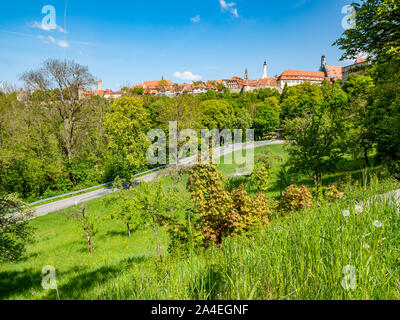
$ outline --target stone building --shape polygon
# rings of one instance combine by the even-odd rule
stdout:
[[[349,76],[349,75],[354,73],[360,75],[362,75],[365,71],[367,66],[370,64],[368,60],[367,62],[367,59],[357,59],[354,64],[344,67],[343,68],[343,81],[344,81],[348,80]]]

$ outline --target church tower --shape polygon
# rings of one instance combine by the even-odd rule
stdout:
[[[245,71],[244,80],[248,81],[247,80],[249,79],[247,67]]]
[[[324,69],[326,66],[326,56],[324,55],[322,55],[321,60],[321,69]]]
[[[263,68],[263,74],[262,78],[265,79],[263,78],[267,78],[267,63],[265,60]]]

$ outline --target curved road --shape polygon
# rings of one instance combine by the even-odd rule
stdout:
[[[46,204],[38,206],[33,209],[35,218],[41,216],[47,215],[47,214],[68,208],[77,204],[85,202],[108,195],[108,194],[112,193],[112,186],[106,188],[100,189],[94,191],[69,198]],[[249,149],[269,145],[283,144],[285,142],[281,140],[274,141],[262,141],[253,143],[243,144],[237,144],[219,148],[214,149],[214,154],[217,156],[222,156],[236,151]],[[159,171],[157,171],[144,176],[139,179],[148,182],[158,179],[160,176]],[[195,157],[190,157],[180,161],[180,164],[185,166],[190,165],[195,163],[196,159]]]

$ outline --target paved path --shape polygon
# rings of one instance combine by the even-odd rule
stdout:
[[[34,212],[34,217],[43,216],[56,211],[62,210],[80,203],[86,202],[98,198],[103,197],[113,192],[111,186],[106,188],[100,189],[94,191],[69,198],[46,204],[38,206],[33,208]],[[253,144],[237,144],[228,146],[215,149],[213,153],[217,156],[220,156],[241,150],[261,147],[262,146],[270,145],[283,144],[284,141],[280,140],[275,141],[269,141],[255,142],[253,146]],[[160,173],[161,172],[157,171],[144,176],[139,179],[148,182],[158,179],[160,177]],[[197,157],[190,157],[180,161],[180,164],[187,166],[195,163]]]

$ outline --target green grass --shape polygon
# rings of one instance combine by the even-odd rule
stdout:
[[[168,238],[164,229],[160,233],[162,248],[165,255],[162,264],[155,257],[156,246],[152,230],[144,229],[134,233],[131,238],[127,238],[124,225],[110,220],[103,225],[94,239],[95,252],[90,254],[82,232],[76,224],[62,215],[55,213],[30,221],[37,230],[35,243],[29,245],[26,260],[14,264],[6,263],[0,264],[0,299],[56,299],[55,291],[44,290],[41,286],[41,269],[49,264],[56,268],[59,295],[61,299],[398,299],[400,295],[400,218],[394,201],[372,205],[361,214],[344,217],[343,210],[354,208],[356,203],[373,195],[400,188],[398,183],[388,180],[379,182],[371,181],[369,187],[348,187],[345,200],[332,204],[325,204],[285,217],[274,217],[270,226],[251,237],[239,237],[228,239],[222,249],[216,248],[200,252],[186,258],[167,255]],[[342,268],[347,265],[353,266],[356,271],[356,289],[347,291],[340,285],[343,279]],[[105,216],[109,209],[105,207],[103,198],[86,203],[88,210]],[[256,152],[263,152],[268,149],[285,156],[281,145],[258,148]],[[227,176],[236,171],[235,165],[220,165]],[[354,161],[348,160],[346,168],[359,174],[363,171],[357,170]],[[377,220],[383,223],[383,228],[375,228],[372,223]],[[171,179],[164,179],[165,185],[171,185]],[[275,184],[276,176],[275,172],[271,181]],[[371,249],[363,249],[367,243]]]

